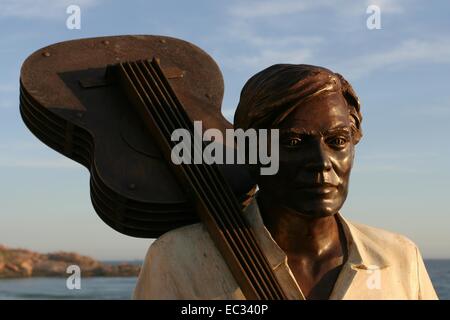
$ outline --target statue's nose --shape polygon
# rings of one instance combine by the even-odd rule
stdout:
[[[317,141],[311,148],[308,152],[310,153],[307,161],[305,165],[306,169],[313,171],[328,171],[332,169],[332,166],[328,152],[326,151],[326,147],[322,141]]]

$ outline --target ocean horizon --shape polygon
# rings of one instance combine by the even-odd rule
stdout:
[[[34,299],[38,300],[69,299],[104,300],[102,299],[123,300],[128,300],[132,298],[132,294],[136,283],[137,277],[102,277],[82,278],[80,289],[68,290],[66,284],[66,278],[45,278],[0,279],[0,299],[8,300],[15,299],[25,300]],[[445,300],[450,300],[450,259],[426,259],[425,263],[435,289],[440,299]],[[142,263],[138,261],[126,261],[129,263]],[[112,263],[112,261],[106,261],[105,262]]]

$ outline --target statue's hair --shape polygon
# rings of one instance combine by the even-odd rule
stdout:
[[[242,89],[239,103],[234,116],[234,129],[241,128],[245,130],[249,128],[273,128],[280,124],[295,108],[311,98],[323,94],[334,92],[341,93],[348,105],[352,128],[353,140],[355,144],[362,138],[361,124],[362,118],[359,99],[352,87],[341,75],[322,67],[300,64],[276,64],[261,71],[250,78]]]

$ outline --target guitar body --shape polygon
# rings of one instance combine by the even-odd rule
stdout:
[[[40,49],[27,58],[22,67],[20,82],[20,109],[23,120],[32,133],[51,148],[80,163],[91,172],[90,187],[93,206],[102,220],[117,231],[130,236],[154,238],[172,229],[200,221],[187,193],[181,188],[153,139],[145,129],[138,114],[134,111],[126,95],[117,83],[109,80],[106,73],[107,67],[120,62],[159,58],[161,66],[177,96],[191,119],[203,121],[203,129],[216,128],[223,132],[232,126],[222,115],[220,111],[224,88],[221,72],[212,58],[199,48],[187,42],[169,37],[146,36],[116,36],[76,40],[59,43]],[[243,201],[254,185],[246,172],[240,166],[222,165],[221,169],[238,198]]]

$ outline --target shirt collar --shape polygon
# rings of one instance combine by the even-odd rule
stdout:
[[[386,250],[377,243],[358,228],[357,225],[344,218],[339,212],[338,217],[342,224],[347,241],[348,255],[347,263],[351,264],[352,268],[368,270],[373,268],[382,269],[387,267],[391,264],[386,254]]]
[[[366,235],[351,222],[338,213],[338,218],[342,225],[347,242],[348,254],[348,258],[346,262],[352,269],[357,270],[382,269],[388,267],[390,263],[383,253],[383,249]],[[287,256],[284,251],[280,248],[273,238],[269,231],[264,225],[257,201],[255,196],[244,210],[244,215],[249,223],[251,228],[255,231],[255,235],[273,270],[274,270],[282,264],[287,262]]]

